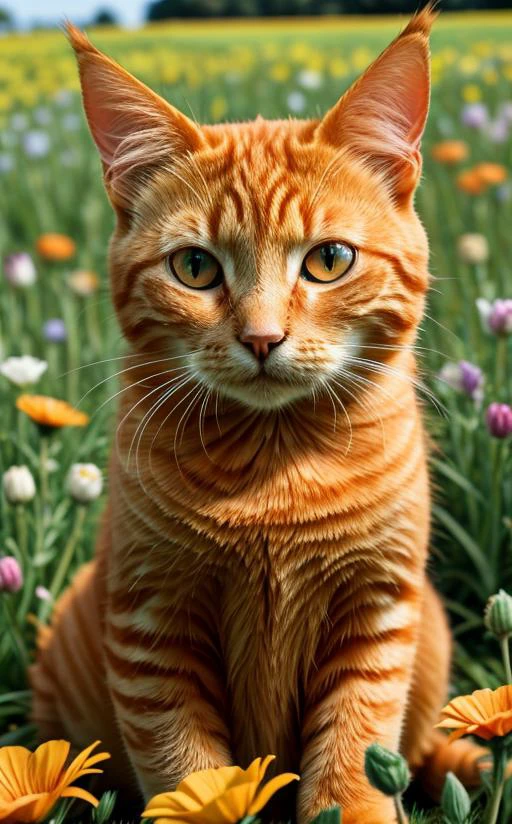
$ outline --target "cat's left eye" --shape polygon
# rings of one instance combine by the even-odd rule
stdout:
[[[349,246],[340,242],[330,242],[317,247],[308,253],[302,264],[301,274],[304,279],[314,282],[321,283],[329,283],[335,281],[347,273],[354,262],[356,255],[354,250]]]
[[[219,263],[209,252],[197,247],[186,247],[175,252],[166,259],[168,268],[178,281],[189,288],[199,290],[211,289],[221,284],[223,279],[223,271]]]

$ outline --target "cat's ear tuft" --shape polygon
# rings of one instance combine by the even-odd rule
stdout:
[[[121,209],[128,208],[141,182],[150,170],[163,163],[171,163],[175,158],[198,149],[204,145],[204,138],[199,127],[106,55],[99,51],[79,29],[67,21],[66,32],[77,57],[85,111],[91,132],[102,160],[107,191],[114,206]]]
[[[420,143],[428,113],[430,94],[430,60],[429,37],[431,27],[437,15],[434,4],[430,3],[414,17],[404,30],[349,89],[321,121],[317,130],[318,139],[336,147],[345,148],[384,174],[398,202],[409,202],[421,173]]]

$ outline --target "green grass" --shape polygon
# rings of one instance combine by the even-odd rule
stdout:
[[[0,101],[4,128],[0,137],[0,157],[12,158],[13,170],[0,172],[0,256],[24,249],[35,255],[38,273],[36,286],[19,291],[0,281],[0,358],[26,353],[45,358],[50,365],[35,391],[65,399],[92,415],[85,430],[64,429],[51,437],[47,449],[58,467],[48,475],[49,495],[45,506],[39,496],[19,513],[0,495],[0,553],[17,556],[24,565],[25,586],[18,595],[0,596],[0,745],[33,743],[33,730],[26,718],[30,702],[24,667],[33,654],[34,626],[27,614],[46,618],[47,604],[34,596],[35,585],[54,587],[59,561],[83,510],[66,494],[65,479],[71,463],[94,462],[106,471],[112,425],[122,342],[109,299],[105,256],[113,219],[102,188],[100,166],[82,116],[78,94],[60,103],[53,97],[58,88],[77,85],[65,42],[59,34],[8,41],[3,65],[0,59]],[[511,338],[498,340],[483,331],[475,307],[476,297],[512,297],[512,204],[505,186],[474,198],[457,190],[455,179],[458,173],[431,160],[430,147],[440,139],[453,138],[467,140],[472,156],[461,168],[483,161],[499,162],[511,170],[511,141],[495,145],[485,133],[461,125],[463,99],[481,96],[494,118],[510,94],[512,17],[469,18],[466,25],[449,17],[434,34],[434,90],[425,144],[424,178],[416,201],[430,238],[433,287],[417,350],[424,383],[439,400],[442,413],[426,400],[425,409],[434,443],[432,466],[435,495],[431,572],[438,588],[443,592],[455,635],[453,693],[504,683],[498,645],[483,634],[482,612],[487,597],[501,587],[512,589],[512,463],[509,443],[491,438],[484,425],[483,412],[490,401],[512,402]],[[239,28],[169,26],[121,35],[114,32],[100,33],[93,39],[175,103],[201,120],[250,118],[259,112],[270,118],[287,114],[290,91],[303,94],[304,116],[315,115],[329,107],[366,61],[398,30],[396,20],[365,25],[281,24]],[[41,486],[41,439],[35,426],[15,409],[16,390],[0,375],[0,474],[13,464],[27,464]],[[481,409],[435,379],[445,361],[462,359],[477,363],[486,374],[485,396]],[[77,254],[69,263],[48,264],[33,252],[38,235],[46,231],[64,232],[76,240]],[[91,553],[104,497],[87,508],[65,580]],[[457,237],[470,231],[485,234],[490,246],[490,260],[477,266],[464,263],[457,254]],[[69,270],[92,269],[101,276],[101,289],[92,297],[77,297],[66,284]],[[32,129],[48,133],[51,145],[47,156],[29,158],[23,148],[24,133]],[[65,344],[47,343],[41,331],[45,319],[63,317],[69,334]],[[30,102],[15,103],[20,83],[9,77],[8,56],[16,53]],[[301,87],[299,73],[304,68],[319,74],[319,88]],[[22,112],[28,120],[25,129],[17,130],[14,115]],[[416,824],[436,820],[437,812],[416,816]],[[23,557],[23,534],[27,529],[27,558]],[[510,821],[510,804],[501,821]]]

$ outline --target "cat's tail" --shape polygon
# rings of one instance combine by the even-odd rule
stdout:
[[[430,755],[426,756],[417,776],[425,790],[434,800],[439,800],[447,773],[452,771],[466,788],[477,787],[481,782],[481,774],[483,770],[491,768],[491,756],[489,750],[476,744],[469,739],[459,739],[450,743],[448,736],[436,730],[433,740],[434,747]]]

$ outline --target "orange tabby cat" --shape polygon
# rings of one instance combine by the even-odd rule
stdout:
[[[402,750],[435,792],[448,768],[470,783],[477,780],[476,749],[463,742],[451,746],[432,729],[447,693],[451,641],[441,604],[425,575],[430,519],[426,439],[414,386],[414,342],[428,284],[426,236],[412,205],[421,167],[419,146],[429,103],[429,32],[434,16],[430,6],[419,14],[321,121],[264,121],[199,127],[100,52],[72,25],[69,34],[78,59],[86,114],[103,163],[106,187],[118,220],[110,248],[111,294],[129,347],[110,469],[110,498],[95,561],[83,569],[57,607],[52,629],[44,629],[34,673],[34,715],[43,737],[64,736],[81,746],[100,736],[112,753],[117,782],[136,783],[146,798],[170,788],[193,770],[236,763],[245,766],[257,755],[276,753],[276,770],[300,771],[296,819],[303,824],[334,803],[344,807],[344,824],[387,824],[396,820],[393,802],[370,787],[363,770],[364,749],[374,741]]]

